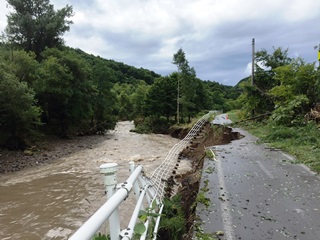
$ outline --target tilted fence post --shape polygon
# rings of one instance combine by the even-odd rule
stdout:
[[[118,164],[116,163],[105,163],[107,164],[102,164],[100,167],[100,173],[104,175],[103,176],[104,184],[106,188],[107,199],[109,200],[116,191],[117,180],[116,177],[116,173],[118,169]],[[116,209],[112,214],[109,219],[109,227],[111,240],[119,240],[120,238],[120,223],[118,209]]]

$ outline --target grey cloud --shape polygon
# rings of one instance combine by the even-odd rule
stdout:
[[[228,85],[234,85],[240,80],[246,76],[245,70],[248,64],[251,60],[251,43],[253,36],[256,41],[256,50],[258,51],[264,48],[271,52],[276,47],[289,48],[289,54],[293,55],[297,53],[307,60],[312,62],[314,52],[313,46],[317,44],[317,34],[310,25],[316,20],[288,23],[271,20],[261,19],[262,20],[250,21],[246,20],[234,22],[226,22],[219,25],[218,27],[210,29],[203,33],[203,38],[196,39],[189,23],[180,22],[180,30],[170,37],[178,39],[175,46],[175,51],[182,47],[191,66],[195,68],[198,77],[204,80],[211,80],[221,82]],[[124,33],[117,33],[110,31],[97,29],[91,30],[79,28],[78,26],[73,26],[75,30],[82,34],[97,34],[102,37],[106,44],[112,46],[114,51],[111,53],[107,51],[101,50],[101,56],[121,61],[134,66],[148,68],[163,75],[169,74],[175,70],[175,66],[171,63],[174,52],[168,57],[160,59],[152,57],[165,45],[166,39],[170,36],[159,36],[159,34],[142,35],[141,33],[133,31],[128,31]]]
[[[67,4],[72,5],[76,14],[70,33],[66,34],[67,45],[98,55],[105,58],[123,62],[138,67],[147,68],[166,76],[176,70],[176,66],[171,63],[173,55],[181,46],[185,52],[190,65],[194,67],[200,79],[217,81],[229,85],[233,85],[246,76],[245,70],[251,61],[251,42],[253,37],[255,38],[257,52],[263,48],[272,53],[273,47],[289,48],[289,55],[293,57],[300,56],[308,62],[313,62],[317,60],[317,54],[313,47],[320,43],[320,31],[318,27],[320,20],[320,14],[310,14],[312,9],[307,8],[297,13],[298,17],[287,15],[294,13],[293,8],[288,12],[284,9],[285,1],[270,1],[266,4],[258,4],[255,12],[249,11],[243,5],[243,9],[234,9],[232,2],[238,8],[242,7],[238,1],[228,0],[228,12],[214,12],[211,18],[210,11],[205,13],[189,11],[187,16],[181,11],[176,2],[158,2],[148,1],[148,5],[144,5],[141,1],[137,3],[127,1],[129,11],[116,0],[109,1],[65,0],[51,0],[57,9]],[[148,15],[136,14],[145,6],[161,12],[141,12]],[[5,15],[0,15],[0,26],[1,28]],[[309,0],[308,4],[318,4],[317,0]],[[191,6],[189,1],[185,1],[182,6]],[[225,2],[221,10],[227,10]],[[265,7],[270,9],[260,9],[260,5]],[[305,5],[305,1],[301,0],[300,4]],[[257,4],[253,0],[250,4]],[[166,9],[169,5],[173,9]],[[154,2],[156,7],[152,8]],[[199,6],[203,3],[199,1]]]

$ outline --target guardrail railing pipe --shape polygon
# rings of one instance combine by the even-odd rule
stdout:
[[[118,164],[116,163],[105,163],[107,164],[102,164],[100,167],[100,173],[104,175],[103,176],[104,184],[106,188],[107,198],[108,200],[113,196],[116,191],[117,180],[116,177],[116,173],[118,169]],[[112,214],[109,219],[109,229],[111,240],[116,240],[120,239],[120,221],[119,217],[118,208],[116,208],[114,212]]]
[[[139,183],[140,182],[136,181],[135,182],[133,185],[133,187],[136,199],[137,201],[139,198],[140,192]],[[130,161],[129,163],[129,167],[131,174],[135,169],[135,163],[132,161]]]

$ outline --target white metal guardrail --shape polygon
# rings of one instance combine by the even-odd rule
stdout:
[[[147,233],[155,240],[157,237],[161,214],[163,209],[163,199],[166,185],[166,181],[171,175],[180,154],[190,143],[196,136],[201,129],[204,123],[207,122],[212,113],[210,112],[197,121],[185,138],[175,145],[169,152],[165,159],[157,169],[156,168],[149,179],[142,172],[142,166],[137,166],[131,161],[130,166],[131,175],[123,184],[117,184],[116,175],[118,165],[115,163],[108,163],[100,166],[100,171],[103,176],[107,194],[108,201],[98,209],[68,240],[91,240],[104,223],[109,219],[109,232],[111,240],[117,240],[122,239],[127,240],[132,239],[140,211],[145,209],[146,217],[143,225],[144,233],[140,235],[140,239],[146,239]],[[133,188],[137,202],[128,225],[125,229],[121,230],[118,209],[121,204],[129,195]],[[148,233],[148,228],[152,225],[153,229],[152,233]]]

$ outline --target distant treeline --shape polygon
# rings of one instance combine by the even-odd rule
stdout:
[[[178,68],[177,72],[165,77],[143,68],[137,68],[112,60],[108,60],[88,54],[78,49],[69,48],[64,45],[63,34],[70,29],[72,23],[70,19],[74,14],[72,6],[67,5],[61,9],[55,10],[49,0],[7,0],[11,11],[7,16],[7,27],[1,37],[0,54],[0,145],[16,149],[26,147],[36,136],[54,134],[62,138],[77,134],[90,134],[98,132],[102,133],[107,130],[114,128],[118,120],[135,120],[138,131],[145,132],[165,132],[169,125],[175,122],[182,122],[194,116],[200,111],[206,109],[216,109],[227,110],[232,108],[232,101],[240,94],[232,88],[213,82],[204,82],[197,78],[194,69],[189,66],[182,48],[174,56],[174,61]]]
[[[25,147],[36,137],[54,134],[63,138],[77,134],[85,135],[113,129],[119,120],[135,120],[136,131],[147,132],[165,133],[171,124],[187,122],[200,113],[209,110],[228,111],[232,109],[241,109],[241,118],[247,118],[257,114],[269,113],[268,123],[290,126],[304,124],[311,119],[320,121],[319,105],[320,95],[320,72],[315,63],[306,63],[301,57],[294,59],[288,57],[288,49],[275,48],[272,54],[263,49],[255,54],[255,75],[253,85],[249,77],[242,80],[235,86],[226,86],[213,81],[204,81],[197,78],[195,69],[189,65],[184,51],[180,48],[173,56],[172,63],[176,65],[177,71],[166,76],[162,76],[152,71],[99,57],[88,54],[79,49],[73,49],[64,45],[63,34],[71,28],[73,12],[72,6],[66,5],[63,9],[55,10],[49,0],[7,0],[11,12],[7,16],[7,27],[1,36],[0,51],[0,145],[16,149]]]
[[[114,128],[117,120],[131,120],[136,119],[137,123],[147,122],[151,125],[156,125],[159,121],[167,126],[176,120],[177,106],[177,82],[180,73],[176,72],[164,77],[146,69],[133,67],[113,60],[108,60],[88,54],[80,50],[67,47],[47,48],[38,56],[31,51],[19,50],[8,44],[0,44],[0,145],[12,148],[23,148],[35,136],[42,134],[55,134],[61,137],[65,137],[76,134],[89,134],[99,132]],[[232,87],[209,81],[203,82],[194,76],[192,80],[188,79],[188,83],[181,84],[181,94],[187,91],[190,95],[183,98],[180,103],[181,119],[192,117],[202,110],[207,109],[215,109],[228,110],[232,108],[232,102],[240,94]],[[149,127],[146,131],[156,130]]]

